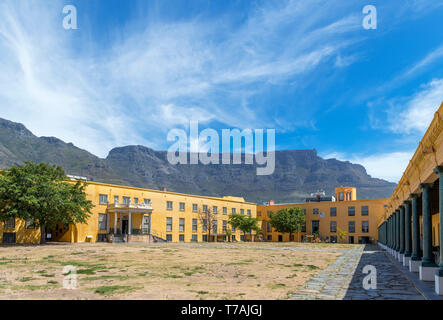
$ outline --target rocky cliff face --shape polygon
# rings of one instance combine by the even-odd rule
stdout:
[[[0,168],[7,168],[15,164],[21,164],[28,160],[36,162],[47,162],[63,166],[68,174],[87,176],[91,180],[157,189],[164,187],[171,191],[216,196],[228,195],[241,196],[249,201],[258,202],[272,199],[278,202],[301,202],[309,193],[323,190],[328,194],[332,194],[335,187],[344,185],[357,187],[358,199],[389,197],[394,189],[395,184],[369,176],[363,166],[333,159],[324,159],[318,156],[316,150],[298,150],[276,151],[275,158],[275,172],[268,176],[256,176],[256,165],[205,165],[201,164],[189,165],[171,165],[167,160],[166,151],[156,151],[143,146],[129,146],[112,149],[106,159],[101,159],[86,151],[53,137],[36,137],[21,124],[2,119],[0,119]]]

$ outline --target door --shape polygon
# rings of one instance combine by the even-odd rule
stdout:
[[[128,220],[122,220],[122,234],[128,234]]]
[[[314,234],[319,232],[319,220],[313,220],[312,222],[312,226],[311,233]]]
[[[349,236],[349,244],[354,244],[354,236]]]
[[[281,242],[283,241],[282,235],[279,235],[278,237],[278,241]]]

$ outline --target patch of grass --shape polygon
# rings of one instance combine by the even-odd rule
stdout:
[[[183,276],[174,274],[164,274],[163,277],[166,278],[183,278]]]
[[[33,278],[31,277],[24,277],[19,280],[21,282],[27,282],[33,280]]]
[[[122,280],[126,280],[130,278],[130,276],[111,275],[110,275],[101,275],[103,276],[87,277],[81,279],[84,281],[91,281],[104,280],[113,279]]]
[[[0,265],[5,265],[10,263],[13,261],[0,261]]]
[[[210,293],[207,291],[197,291],[197,294],[204,295]]]
[[[290,279],[295,277],[298,275],[295,273],[293,274],[286,277],[286,278]]]
[[[48,290],[46,289],[54,288],[54,285],[52,284],[47,284],[45,285],[23,285],[19,286],[17,285],[12,287],[11,289],[14,290],[28,290],[32,291],[43,290]]]
[[[58,282],[54,280],[50,280],[46,282],[49,284],[58,284]]]
[[[256,278],[256,275],[252,274],[248,274],[247,277],[250,278]]]
[[[311,270],[315,270],[320,268],[314,265],[306,265],[307,268]]]
[[[95,288],[94,293],[96,293],[102,295],[111,295],[117,293],[123,293],[131,291],[137,289],[137,287],[128,286],[114,285],[112,286],[102,286]]]
[[[281,283],[272,283],[274,284],[269,284],[269,288],[272,289],[279,289],[287,286],[285,285],[287,284]]]
[[[304,265],[302,264],[297,263],[292,266],[296,267],[301,267]]]
[[[191,276],[195,273],[191,271],[187,271],[183,273],[185,274],[183,275],[190,276]]]

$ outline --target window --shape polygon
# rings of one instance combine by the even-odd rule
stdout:
[[[107,215],[105,214],[99,214],[98,228],[100,232],[101,231],[107,230]]]
[[[313,214],[319,214],[319,209],[318,208],[314,208],[313,210]]]
[[[114,196],[114,203],[117,204],[119,203],[119,196]]]
[[[272,232],[272,226],[270,222],[267,222],[267,231],[268,233]]]
[[[167,201],[167,204],[166,209],[168,210],[172,210],[173,209],[173,205],[172,201]]]
[[[108,196],[103,194],[99,194],[99,204],[104,205],[104,204],[108,204]]]
[[[250,218],[251,216],[251,211],[249,208],[247,211],[247,214]]]
[[[198,205],[196,204],[192,204],[192,210],[193,212],[197,212],[198,210]]]
[[[28,219],[27,221],[26,219],[25,228],[28,229],[35,229],[35,220],[33,219]]]
[[[223,221],[222,232],[226,232],[227,230],[227,221],[225,220]]]
[[[144,203],[147,205],[150,205],[151,204],[151,200],[149,199],[144,199]]]
[[[294,235],[290,235],[290,241],[294,241]]]
[[[236,236],[234,235],[232,235],[232,241],[235,242],[236,242]]]
[[[271,211],[267,211],[267,216],[270,217],[271,217],[271,216],[273,212]]]
[[[261,212],[259,210],[257,213],[257,216],[261,216]]]
[[[224,215],[228,214],[227,213],[227,207],[223,207],[223,209],[222,210]]]
[[[312,230],[311,228],[312,234],[318,233],[316,232],[319,232],[319,220],[313,220],[311,226]]]
[[[196,234],[193,234],[191,238],[191,241],[194,242],[198,242],[198,239]]]
[[[330,232],[333,233],[337,232],[337,225],[336,221],[331,221],[330,224]]]
[[[16,233],[14,232],[9,233],[5,232],[4,231],[3,236],[2,243],[7,244],[15,244],[16,242]]]
[[[213,206],[213,213],[216,214],[218,213],[218,207],[217,206]]]
[[[368,216],[369,214],[369,210],[368,206],[362,206],[361,209],[361,215],[364,216]]]
[[[272,235],[268,235],[267,238],[268,241],[272,241]]]
[[[337,208],[335,207],[331,207],[330,210],[330,215],[331,217],[335,217],[337,214]]]
[[[185,230],[185,220],[184,218],[180,218],[179,221],[179,232],[184,232]]]
[[[351,233],[355,233],[355,221],[349,221],[348,224],[348,232]]]
[[[138,198],[134,198],[134,204],[138,204]]]
[[[232,226],[231,228],[233,233],[236,232],[236,228]]]
[[[350,206],[349,208],[348,206],[348,216],[355,216],[355,208],[354,206]]]
[[[218,233],[217,224],[217,220],[214,220],[213,223],[213,232],[212,230],[213,234],[217,234]]]
[[[150,229],[150,217],[148,216],[143,216],[142,228],[142,232],[144,233],[148,233]]]
[[[179,210],[181,211],[185,211],[185,203],[184,202],[180,202],[179,205]]]
[[[337,243],[337,236],[330,236],[330,242],[333,243]]]
[[[168,232],[172,232],[172,217],[167,217],[166,220],[166,231]]]
[[[362,221],[362,233],[368,233],[369,231],[369,221]]]
[[[207,238],[208,240],[207,236],[208,235],[202,235],[202,242],[207,242]]]
[[[123,197],[123,204],[130,204],[131,200],[130,202],[130,197]]]
[[[231,211],[232,214],[236,214],[236,208],[232,208]]]
[[[302,227],[301,232],[306,232],[306,221],[305,221]]]
[[[244,209],[240,209],[240,214],[243,215],[244,215]]]
[[[202,224],[202,232],[205,233],[207,232],[207,219],[203,219]]]
[[[167,234],[166,237],[166,241],[168,242],[172,242],[172,234]]]
[[[185,235],[181,234],[179,236],[179,242],[184,242],[185,238],[184,240],[184,236]]]
[[[4,229],[8,229],[10,230],[15,229],[15,218],[10,218],[10,219],[5,221],[4,224]]]
[[[344,194],[345,193],[341,192],[339,194],[339,201],[343,201],[344,199]]]
[[[202,207],[202,211],[205,213],[209,212],[208,211],[208,206],[207,205],[203,205]]]
[[[192,232],[197,232],[198,224],[198,223],[197,219],[192,219]]]

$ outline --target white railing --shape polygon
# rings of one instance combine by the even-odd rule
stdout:
[[[148,203],[116,203],[108,204],[108,207],[115,208],[126,209],[124,208],[131,209],[152,209],[152,203],[150,202]]]

